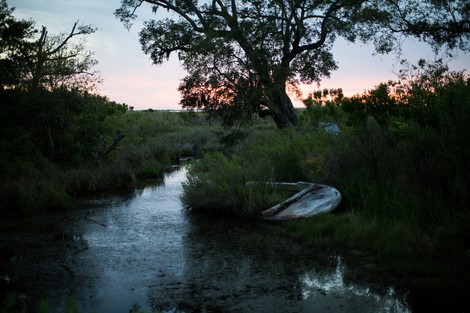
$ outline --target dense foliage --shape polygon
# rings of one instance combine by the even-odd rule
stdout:
[[[31,208],[64,205],[67,201],[68,195],[63,185],[53,172],[61,168],[73,168],[82,167],[92,163],[99,148],[97,144],[99,138],[107,136],[103,122],[107,116],[126,113],[128,107],[117,104],[104,97],[88,93],[97,81],[90,69],[96,62],[80,43],[74,43],[75,38],[93,33],[94,29],[88,26],[77,26],[76,22],[69,34],[50,35],[45,28],[37,30],[33,21],[18,20],[12,15],[14,10],[8,7],[6,0],[0,2],[0,40],[1,44],[0,63],[1,68],[0,83],[0,148],[1,208],[14,212],[18,208]]]
[[[218,145],[212,132],[221,131],[218,127],[209,128],[203,116],[165,112],[134,112],[125,104],[120,104],[93,93],[96,77],[91,67],[96,63],[81,43],[74,44],[73,40],[78,36],[90,35],[95,29],[74,24],[69,34],[50,35],[45,28],[36,31],[33,21],[18,20],[12,14],[14,10],[7,7],[6,0],[1,0],[0,8],[0,105],[0,212],[12,215],[32,213],[41,209],[67,207],[72,206],[74,197],[84,192],[115,188],[132,188],[139,179],[160,177],[165,166],[177,162],[179,157],[200,154],[203,149],[212,149]]]
[[[84,192],[133,187],[141,180],[158,178],[166,166],[186,156],[199,156],[190,166],[183,199],[189,211],[245,217],[257,217],[260,211],[288,196],[259,182],[290,181],[311,181],[331,184],[340,190],[344,200],[335,213],[290,224],[287,229],[292,237],[312,247],[351,247],[364,250],[386,260],[395,273],[411,273],[429,283],[442,278],[452,292],[468,293],[470,236],[468,229],[470,218],[468,191],[470,187],[470,78],[463,72],[450,72],[442,62],[430,64],[423,61],[412,67],[413,73],[402,72],[399,80],[384,83],[361,95],[346,98],[340,89],[316,91],[304,100],[306,108],[298,111],[298,128],[277,129],[283,123],[275,113],[273,119],[256,119],[246,128],[224,129],[201,113],[154,112],[133,112],[126,104],[119,104],[91,92],[94,79],[88,72],[94,62],[81,46],[68,46],[74,36],[91,34],[93,29],[74,26],[68,35],[50,36],[45,29],[36,30],[32,21],[16,20],[4,0],[0,4],[0,165],[0,207],[2,215],[29,214],[41,209],[73,206],[74,197]],[[260,104],[267,91],[259,88],[260,76],[267,75],[268,84],[273,84],[275,75],[284,75],[281,81],[304,79],[314,80],[334,68],[334,62],[323,44],[311,55],[306,53],[301,56],[309,68],[283,68],[282,44],[269,45],[279,39],[275,36],[248,46],[260,50],[253,54],[266,64],[277,64],[266,75],[236,63],[256,63],[247,55],[238,59],[233,41],[225,42],[215,33],[201,31],[195,39],[186,27],[187,21],[168,20],[149,24],[143,35],[158,64],[173,50],[183,50],[191,75],[181,85],[188,106],[200,102],[215,110],[222,100],[229,120],[234,114],[251,116],[252,109],[232,105],[238,101]],[[391,49],[384,44],[395,31],[421,35],[426,40],[455,47],[468,41],[468,4],[460,1],[430,1],[438,10],[432,12],[430,22],[420,22],[414,19],[413,10],[395,1],[370,1],[371,5],[385,4],[382,13],[398,14],[408,22],[407,28],[399,30],[391,28],[376,37],[379,49]],[[289,15],[294,22],[298,12],[306,14],[310,1],[295,1],[304,6],[274,10],[286,1],[275,1],[274,9],[266,7],[269,2],[245,1],[265,12],[282,15],[265,24],[275,30]],[[349,10],[364,1],[323,1],[327,8],[342,16],[330,19],[339,35],[351,35],[354,27],[346,25]],[[217,15],[208,22],[225,27],[230,26],[224,18],[234,18],[222,1],[214,1],[204,9]],[[197,14],[191,1],[146,1],[183,14]],[[166,43],[186,44],[188,40],[197,45],[186,50],[178,46],[149,46],[154,37],[176,29]],[[442,9],[449,9],[449,14],[462,8],[461,20],[445,20]],[[341,131],[338,135],[329,133],[322,128],[325,122],[337,123]],[[361,10],[355,18],[378,18],[377,11]],[[298,39],[297,46],[288,41],[289,50],[315,44]],[[215,75],[221,68],[228,71],[227,82]],[[244,31],[256,29],[256,19],[249,19]],[[129,0],[123,2],[124,7],[143,3]],[[273,89],[285,94],[285,85],[280,84]],[[221,53],[199,54],[215,48]],[[298,19],[293,34],[303,27]],[[263,34],[252,31],[253,39],[259,39]],[[322,32],[311,28],[302,35]],[[218,66],[223,59],[237,62]],[[253,12],[248,9],[240,13],[250,17]],[[282,54],[260,53],[271,49]],[[233,89],[224,89],[231,83],[235,84]],[[276,112],[279,107],[266,105]]]
[[[429,306],[437,305],[460,308],[470,280],[468,257],[470,238],[468,228],[470,217],[468,191],[470,187],[470,138],[468,128],[470,124],[470,78],[461,72],[449,73],[441,62],[430,64],[422,61],[412,69],[417,75],[402,75],[401,80],[385,83],[366,93],[351,97],[344,97],[340,89],[317,91],[305,100],[306,109],[299,111],[301,131],[268,129],[252,130],[246,139],[235,146],[226,154],[209,154],[191,166],[183,199],[192,211],[257,217],[261,210],[266,209],[281,198],[278,193],[247,181],[311,181],[333,185],[342,193],[343,201],[333,214],[323,215],[288,224],[288,233],[301,242],[315,248],[352,248],[372,254],[395,273],[406,274],[410,283],[418,285],[414,291],[438,296]],[[322,122],[333,122],[339,125],[340,133],[333,134],[323,131]],[[459,301],[440,302],[442,289]]]

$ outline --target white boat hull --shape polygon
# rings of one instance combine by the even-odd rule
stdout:
[[[288,199],[266,210],[261,212],[261,214],[264,219],[277,220],[291,220],[310,217],[322,213],[326,213],[335,209],[341,201],[341,195],[338,190],[328,185],[315,184],[297,183],[301,186],[306,187]]]

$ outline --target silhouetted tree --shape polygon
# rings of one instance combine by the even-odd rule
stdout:
[[[2,71],[0,83],[2,87],[21,87],[30,90],[36,90],[40,88],[51,90],[60,88],[88,90],[92,89],[100,79],[91,69],[97,64],[92,52],[86,50],[83,42],[74,42],[74,38],[88,36],[97,30],[89,25],[80,25],[75,21],[70,32],[57,35],[51,35],[44,26],[39,30],[35,29],[34,21],[19,20],[13,17],[14,8],[9,8],[5,0],[1,0],[0,5],[0,64]]]
[[[83,132],[85,126],[96,125],[98,116],[93,116],[101,107],[106,106],[109,101],[89,94],[100,80],[92,68],[97,62],[93,57],[93,53],[86,50],[82,39],[96,30],[91,26],[74,23],[70,32],[52,36],[44,26],[36,30],[34,21],[17,19],[13,16],[14,8],[9,8],[5,0],[0,0],[0,123],[3,128],[0,132],[0,147],[3,142],[13,141],[18,134],[26,134],[22,143],[29,141],[45,156],[56,161],[69,162],[74,155],[77,159],[92,154],[93,142],[100,134],[96,131]],[[0,156],[0,160],[9,158]]]
[[[466,51],[470,51],[470,2],[466,0],[409,0],[405,1],[397,0],[388,0],[384,1],[376,0],[374,5],[381,6],[381,11],[388,25],[381,30],[376,36],[375,40],[377,49],[387,51],[397,48],[400,42],[395,40],[397,34],[402,34],[406,36],[411,36],[430,44],[436,51],[443,47],[450,49],[460,49]]]
[[[0,3],[0,90],[7,86],[18,85],[21,77],[22,68],[26,61],[22,58],[24,49],[29,50],[32,45],[30,42],[36,32],[34,28],[34,21],[18,20],[12,16],[14,9],[8,7],[6,0],[1,0]]]
[[[79,36],[85,36],[93,33],[95,29],[88,25],[79,25],[76,21],[68,34],[64,33],[57,35],[50,35],[46,28],[42,27],[39,38],[35,42],[34,47],[29,53],[27,65],[27,71],[26,82],[33,88],[43,87],[47,89],[55,89],[60,88],[89,90],[93,89],[99,78],[95,76],[97,72],[92,72],[90,69],[98,63],[93,57],[93,52],[85,50],[83,43],[79,43],[75,44],[71,43],[72,39]]]
[[[357,39],[374,42],[379,52],[389,52],[397,47],[397,35],[414,36],[432,43],[437,47],[446,44],[450,47],[463,46],[468,42],[468,2],[463,0],[454,1],[418,0],[414,1],[342,0],[271,0],[267,1],[253,0],[242,1],[228,0],[196,1],[192,0],[121,0],[122,6],[114,13],[126,23],[130,23],[139,7],[145,3],[150,4],[154,12],[163,9],[170,13],[168,18],[147,21],[139,36],[144,52],[150,55],[155,65],[163,62],[176,51],[188,74],[180,88],[183,94],[182,106],[215,109],[237,106],[242,108],[234,112],[253,112],[264,106],[269,108],[278,128],[297,123],[297,118],[287,91],[301,83],[317,82],[337,68],[331,52],[331,47],[338,36],[353,42]]]

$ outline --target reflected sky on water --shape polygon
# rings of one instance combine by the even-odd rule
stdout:
[[[19,225],[3,228],[1,240],[2,251],[7,251],[7,257],[2,261],[0,269],[0,286],[8,291],[13,291],[25,299],[46,298],[50,304],[53,312],[63,311],[66,300],[70,297],[76,299],[80,312],[127,312],[134,308],[167,312],[409,312],[405,302],[390,286],[370,286],[343,278],[348,270],[337,256],[321,257],[277,235],[276,228],[281,226],[255,222],[247,223],[236,220],[218,219],[189,215],[184,211],[181,203],[182,183],[186,178],[186,171],[184,167],[165,175],[164,183],[157,183],[127,194],[101,195],[86,199],[78,210],[45,216]]]

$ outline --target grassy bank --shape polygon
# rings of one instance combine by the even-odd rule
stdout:
[[[224,153],[207,154],[191,167],[189,180],[185,187],[184,201],[193,211],[256,217],[259,212],[283,196],[264,187],[253,187],[248,181],[310,181],[329,184],[338,188],[344,198],[336,213],[287,224],[287,235],[309,248],[355,251],[372,256],[391,277],[396,277],[399,282],[413,287],[412,299],[422,299],[427,294],[435,297],[428,301],[430,306],[441,305],[461,311],[470,280],[470,217],[468,193],[470,185],[470,144],[467,127],[470,123],[470,79],[461,73],[443,73],[423,65],[420,74],[405,81],[383,84],[368,93],[349,98],[344,97],[337,91],[333,94],[320,92],[305,100],[306,109],[298,112],[301,122],[298,130],[257,129],[253,126],[244,140]],[[339,134],[329,134],[319,127],[321,121],[337,123],[341,130]]]

